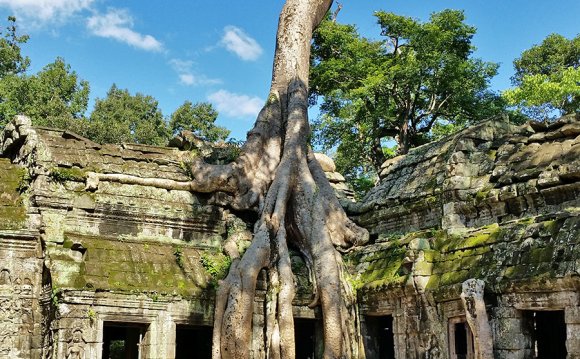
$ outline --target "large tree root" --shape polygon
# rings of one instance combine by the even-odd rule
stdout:
[[[292,301],[294,297],[294,285],[288,250],[289,245],[300,250],[313,274],[316,300],[311,305],[321,305],[324,334],[324,358],[359,358],[359,337],[355,295],[345,278],[341,255],[336,248],[346,248],[369,238],[365,231],[357,227],[347,218],[339,204],[320,166],[309,151],[305,140],[309,132],[306,110],[306,88],[298,80],[289,86],[287,98],[288,117],[282,157],[264,201],[260,218],[256,225],[253,242],[241,258],[235,260],[229,274],[220,286],[217,296],[214,326],[214,347],[213,358],[249,358],[252,327],[252,318],[257,279],[263,267],[268,269],[268,290],[265,321],[266,328],[265,343],[267,358],[294,358],[294,342]]]

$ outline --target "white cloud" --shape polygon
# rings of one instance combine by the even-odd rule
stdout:
[[[203,75],[195,75],[192,70],[193,65],[193,61],[177,59],[171,59],[169,62],[170,65],[177,73],[181,83],[188,86],[207,85],[216,84],[220,84],[222,81],[218,79],[210,79]]]
[[[208,96],[208,100],[216,105],[217,110],[227,116],[236,118],[245,117],[256,117],[263,106],[264,101],[258,97],[252,97],[245,95],[236,94],[222,89]]]
[[[95,0],[0,0],[0,6],[10,8],[19,18],[23,17],[41,21],[42,22],[56,22],[63,21],[70,16],[76,13],[89,8],[94,1]]]
[[[87,27],[94,35],[107,38],[111,38],[116,40],[147,51],[163,51],[163,44],[150,35],[144,35],[136,32],[132,29],[133,25],[133,19],[127,10],[110,8],[106,14],[96,14],[88,18],[87,23]]]
[[[253,61],[259,58],[263,51],[261,47],[256,40],[252,38],[241,29],[234,26],[228,26],[224,28],[224,34],[220,43],[228,50],[234,53],[243,60],[248,61]]]

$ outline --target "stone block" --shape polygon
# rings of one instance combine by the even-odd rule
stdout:
[[[522,323],[520,318],[507,318],[497,318],[492,321],[492,329],[494,333],[494,348],[498,349],[513,350],[517,350],[529,348],[531,345],[531,339],[520,332],[522,332]],[[509,310],[505,310],[502,314],[513,315],[519,315],[516,313],[510,312]]]
[[[570,325],[574,325],[574,326],[578,331],[579,337],[580,335],[580,307],[567,307],[565,311],[565,322]]]

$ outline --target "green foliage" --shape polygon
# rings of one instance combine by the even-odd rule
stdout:
[[[165,145],[171,135],[186,129],[206,141],[218,141],[225,140],[229,134],[228,130],[214,124],[218,112],[208,103],[193,104],[187,100],[171,117],[170,128],[158,107],[158,102],[152,97],[141,94],[131,95],[128,90],[122,90],[113,85],[104,99],[97,99],[90,118],[85,117],[88,105],[90,88],[88,82],[81,79],[62,58],[58,58],[34,75],[25,73],[31,61],[22,55],[20,46],[26,43],[29,37],[17,34],[16,19],[10,16],[5,30],[0,28],[0,129],[17,114],[24,114],[31,118],[33,125],[50,127],[69,130],[101,143],[136,143],[154,145]]]
[[[570,40],[558,34],[550,34],[541,44],[524,51],[520,57],[513,62],[516,72],[512,79],[512,84],[517,87],[506,91],[503,95],[509,104],[514,106],[527,115],[538,120],[543,120],[561,116],[562,114],[580,113],[580,34]]]
[[[181,269],[184,269],[184,263],[183,252],[181,247],[177,246],[178,247],[175,247],[173,254],[174,254],[176,262]]]
[[[29,76],[25,74],[14,74],[6,76],[0,80],[0,126],[4,125],[17,114],[25,114],[31,118],[34,125],[45,126],[71,130],[82,134],[86,124],[83,115],[87,109],[90,88],[87,81],[81,80],[78,76],[62,58],[58,58],[52,63],[47,65],[35,75]]]
[[[213,107],[210,103],[205,102],[193,104],[189,101],[185,101],[171,116],[169,123],[170,131],[175,135],[185,130],[190,131],[195,135],[209,142],[223,141],[229,136],[230,131],[223,127],[214,125],[219,113]]]
[[[109,359],[121,359],[126,358],[125,340],[111,340],[109,346]]]
[[[96,319],[97,315],[97,314],[93,307],[92,306],[88,308],[87,313],[87,318],[91,321],[89,322],[94,323]]]
[[[433,138],[432,128],[436,125],[447,124],[446,133],[503,112],[505,106],[500,97],[488,90],[489,81],[497,72],[498,65],[473,58],[471,40],[476,30],[464,23],[464,15],[461,11],[446,10],[431,15],[430,21],[423,23],[411,18],[381,11],[375,13],[384,39],[376,41],[361,37],[354,26],[341,24],[328,20],[324,21],[314,33],[311,62],[311,104],[321,98],[321,116],[314,122],[315,142],[325,150],[335,150],[337,166],[348,178],[376,176],[382,163],[388,158],[384,150],[394,142],[397,146],[397,153],[406,153],[409,148],[425,143]]]
[[[141,94],[131,95],[128,90],[121,90],[116,85],[112,85],[105,98],[96,100],[94,109],[90,116],[90,125],[88,133],[88,137],[100,143],[135,143],[151,145],[165,145],[169,137],[169,131],[161,111],[158,107],[158,102],[152,97]]]
[[[3,32],[0,28],[0,79],[3,79],[5,76],[16,75],[25,71],[29,65],[30,61],[28,57],[22,56],[20,45],[26,43],[29,39],[28,35],[17,35],[16,18],[10,15],[7,19],[8,24]]]
[[[211,277],[211,286],[217,286],[218,281],[225,278],[229,270],[231,263],[231,259],[230,257],[220,253],[216,254],[206,253],[202,253],[200,260],[201,264]]]
[[[62,297],[62,292],[60,288],[56,286],[53,286],[51,292],[51,297],[50,297],[52,305],[56,308],[57,312],[59,306],[61,295]]]

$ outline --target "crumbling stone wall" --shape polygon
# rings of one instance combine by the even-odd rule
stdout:
[[[0,258],[5,259],[0,278],[0,298],[6,318],[0,321],[0,357],[8,354],[15,358],[68,358],[71,353],[82,353],[85,358],[98,358],[102,355],[107,322],[144,326],[146,330],[140,345],[142,358],[168,359],[175,357],[176,325],[212,326],[213,322],[213,306],[216,283],[227,272],[228,260],[222,253],[222,242],[233,235],[241,247],[251,238],[250,225],[218,205],[210,203],[206,197],[186,191],[100,180],[98,188],[88,188],[87,181],[91,173],[131,175],[144,178],[190,181],[185,164],[197,151],[138,145],[100,145],[68,131],[31,126],[27,117],[19,116],[0,133]],[[314,318],[314,311],[308,307],[311,292],[304,289],[310,285],[305,265],[298,255],[292,255],[295,271],[301,274],[296,306],[298,317]],[[336,189],[346,198],[351,195],[330,159],[320,158]],[[258,290],[255,321],[258,325],[264,318],[261,308],[266,291]],[[224,149],[209,154],[212,161],[222,161]],[[257,339],[252,346],[256,358],[264,356]],[[263,333],[256,325],[256,339]]]
[[[580,120],[573,116],[550,124],[533,123],[519,127],[500,121],[482,123],[446,139],[414,149],[407,155],[388,160],[383,166],[380,183],[360,204],[349,201],[351,194],[329,158],[317,157],[354,220],[370,231],[373,242],[344,256],[353,273],[352,284],[357,288],[363,321],[366,316],[391,315],[396,358],[453,358],[451,326],[463,322],[475,334],[491,330],[493,342],[481,344],[497,358],[529,358],[534,354],[534,339],[528,329],[530,312],[557,311],[564,314],[568,358],[580,357],[579,257],[580,225]],[[142,358],[174,358],[177,326],[181,324],[208,326],[212,324],[214,289],[226,259],[221,253],[221,245],[228,236],[239,236],[241,246],[250,239],[248,223],[200,195],[182,191],[102,180],[97,189],[86,187],[90,173],[128,174],[143,178],[161,178],[187,182],[190,178],[182,165],[192,153],[173,148],[133,145],[100,145],[66,131],[32,127],[25,117],[18,117],[0,133],[0,348],[0,357],[31,358],[65,358],[71,353],[82,353],[87,358],[100,358],[107,323],[143,324]],[[294,316],[313,319],[318,315],[306,305],[311,301],[307,269],[298,255],[291,256],[298,287]],[[482,298],[489,320],[475,324],[466,317],[472,299],[461,300],[464,282],[474,279],[481,281],[484,290]],[[257,291],[255,324],[264,320],[261,304],[266,293],[262,288]],[[261,331],[256,327],[252,349],[256,359],[264,356],[260,343]]]
[[[565,311],[567,358],[577,357],[580,350],[575,332],[579,299],[580,244],[580,118],[572,116],[551,124],[531,123],[517,128],[499,120],[483,123],[444,140],[423,146],[384,163],[380,183],[363,201],[349,206],[351,216],[370,231],[375,243],[354,251],[347,257],[357,274],[354,279],[359,291],[362,312],[371,315],[394,315],[397,358],[452,357],[447,326],[455,318],[467,321],[467,304],[461,302],[462,284],[471,279],[480,280],[485,286],[484,299],[494,340],[476,354],[493,351],[495,358],[531,358],[534,350],[531,333],[526,333],[524,313],[538,311]]]

